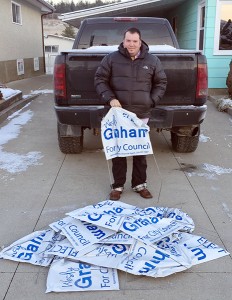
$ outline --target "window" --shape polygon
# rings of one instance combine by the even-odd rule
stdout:
[[[173,17],[172,20],[172,27],[175,34],[176,36],[177,34],[177,17]]]
[[[59,46],[57,45],[49,45],[45,46],[45,52],[48,53],[58,53],[59,51]]]
[[[202,50],[204,49],[204,45],[205,27],[205,3],[204,1],[200,3],[198,9],[198,33],[197,44],[197,48],[198,50]]]
[[[126,22],[118,22],[116,29],[115,24],[106,23],[98,24],[97,29],[94,24],[90,24],[86,25],[83,36],[81,35],[78,46],[79,49],[84,49],[88,48],[92,46],[98,46],[103,44],[107,44],[108,46],[113,45],[118,45],[121,43],[123,35],[125,31],[130,25]],[[155,24],[145,23],[143,24],[138,22],[135,26],[141,31],[142,38],[147,44],[152,45],[169,45],[175,47],[174,42],[171,38],[167,26],[159,23]],[[75,44],[74,47],[75,50]]]
[[[217,0],[217,5],[216,24],[215,31],[214,50],[214,54],[219,55],[232,55],[232,1],[230,0]]]
[[[22,25],[20,24],[22,24],[21,11],[21,6],[18,4],[14,2],[12,2],[12,19],[13,23],[18,24]]]

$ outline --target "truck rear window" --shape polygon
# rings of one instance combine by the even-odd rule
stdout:
[[[94,46],[107,46],[118,45],[122,42],[124,33],[128,28],[132,27],[136,27],[141,31],[142,39],[145,42],[149,45],[169,45],[175,47],[169,31],[167,26],[162,24],[134,24],[130,24],[123,22],[125,23],[118,23],[116,29],[115,24],[108,24],[104,23],[100,24],[98,23],[96,29],[96,25],[92,24],[87,24],[82,32],[80,39],[78,43],[78,49],[85,49]]]

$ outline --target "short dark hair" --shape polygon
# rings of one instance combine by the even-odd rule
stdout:
[[[140,30],[134,27],[132,27],[128,29],[124,32],[124,39],[127,32],[130,32],[132,34],[136,33],[140,36],[139,37],[141,41],[141,34]]]

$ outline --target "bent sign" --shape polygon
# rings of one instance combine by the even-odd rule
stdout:
[[[104,149],[107,160],[116,157],[122,157],[140,155],[147,155],[153,153],[152,146],[150,140],[149,133],[150,129],[148,125],[147,125],[134,114],[122,108],[111,108],[110,110],[104,118],[101,123],[101,135]]]

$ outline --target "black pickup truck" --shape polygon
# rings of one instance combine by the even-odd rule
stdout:
[[[167,76],[168,83],[166,92],[162,100],[152,111],[152,115],[148,124],[159,131],[166,130],[171,131],[171,140],[174,151],[181,152],[194,152],[198,146],[200,131],[200,125],[204,120],[207,108],[206,104],[208,87],[207,64],[205,56],[199,51],[179,49],[178,43],[170,24],[166,19],[156,18],[102,17],[104,18],[87,18],[82,22],[71,50],[62,53],[56,57],[54,69],[54,86],[55,108],[57,119],[59,148],[64,153],[81,153],[83,149],[83,140],[85,128],[93,129],[96,133],[100,127],[101,121],[110,108],[99,99],[94,88],[94,76],[97,68],[104,56],[113,51],[117,50],[118,45],[122,42],[123,33],[130,27],[137,27],[141,32],[143,40],[149,45],[149,52],[159,57]]]

